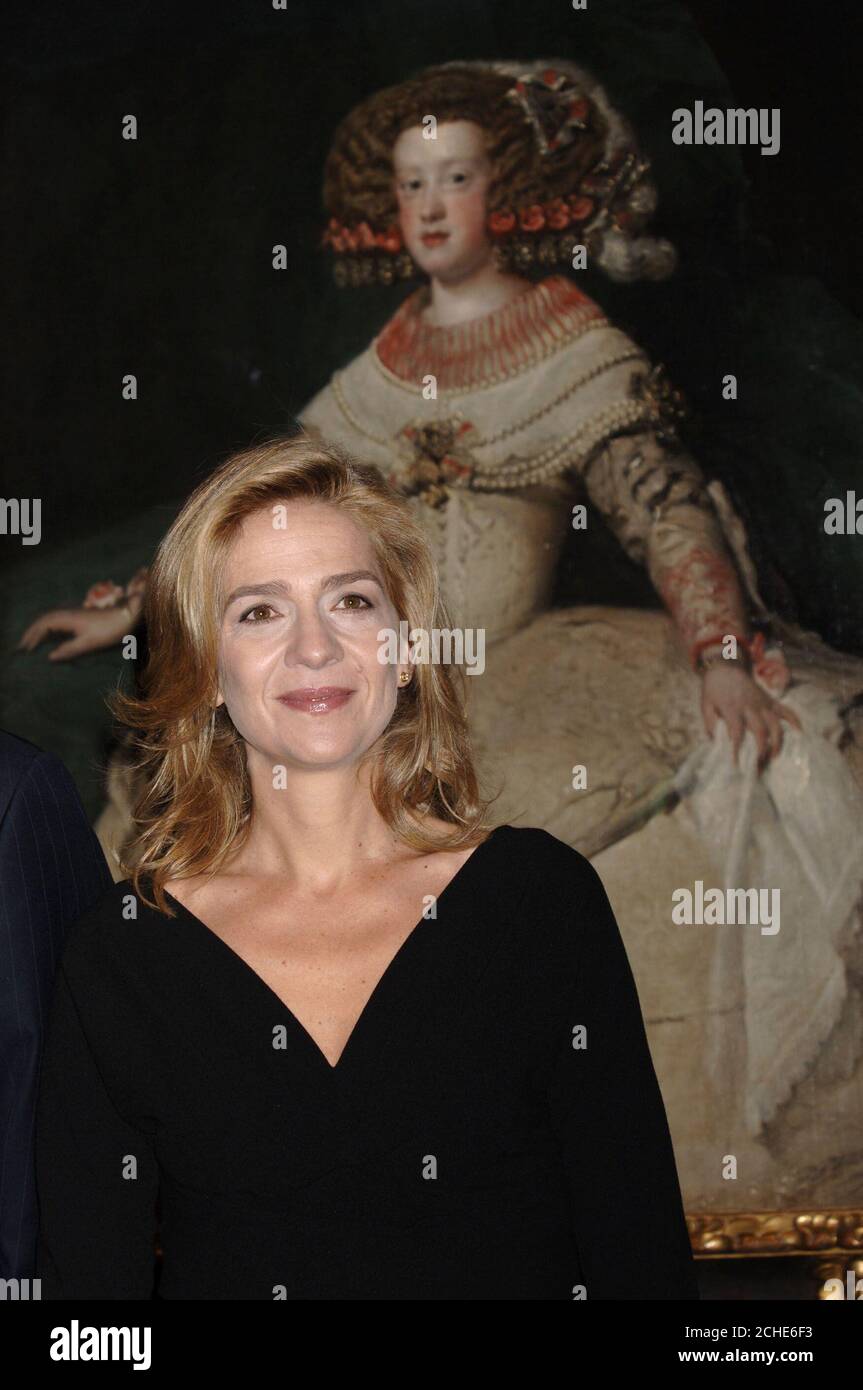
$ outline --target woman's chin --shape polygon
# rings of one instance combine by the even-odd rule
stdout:
[[[451,251],[444,247],[434,250],[420,246],[412,253],[413,259],[421,270],[431,279],[438,280],[442,283],[455,283],[470,274],[471,266],[464,264],[460,259],[453,256]]]
[[[478,273],[484,270],[487,263],[484,259],[477,258],[467,259],[446,259],[442,256],[434,258],[427,253],[424,258],[425,264],[416,261],[429,279],[448,287],[455,287],[461,284],[469,284]]]

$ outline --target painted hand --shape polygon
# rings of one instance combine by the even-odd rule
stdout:
[[[89,652],[111,647],[134,629],[135,620],[126,606],[102,609],[86,607],[51,610],[41,615],[26,628],[17,645],[17,649],[31,651],[53,633],[72,634],[47,654],[50,661],[65,661]]]
[[[758,748],[758,767],[759,773],[782,747],[782,720],[787,720],[801,730],[801,724],[796,713],[767,694],[748,673],[738,665],[730,663],[711,665],[703,674],[701,707],[706,730],[712,738],[719,718],[725,720],[732,745],[734,761],[738,761],[738,753],[747,729],[752,729]]]

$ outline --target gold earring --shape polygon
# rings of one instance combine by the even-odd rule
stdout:
[[[410,672],[402,672],[400,676],[400,683],[404,685],[410,681],[411,677]]]

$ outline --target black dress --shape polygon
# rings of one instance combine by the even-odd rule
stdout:
[[[117,883],[70,931],[55,987],[43,1059],[37,1126],[37,1177],[41,1222],[38,1270],[44,1299],[147,1299],[153,1295],[156,1225],[164,1255],[157,1297],[174,1300],[381,1299],[695,1299],[698,1292],[665,1112],[623,943],[599,877],[586,858],[542,829],[503,825],[475,850],[397,952],[367,1004],[335,1068],[292,1013],[232,948],[178,902],[174,920],[142,905],[127,882]]]

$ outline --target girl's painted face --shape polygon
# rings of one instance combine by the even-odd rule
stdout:
[[[493,252],[486,228],[488,191],[493,173],[482,128],[472,121],[458,120],[438,124],[435,138],[426,138],[420,125],[402,132],[394,144],[393,159],[400,225],[405,246],[418,266],[428,275],[443,282],[459,282],[490,262]]]

